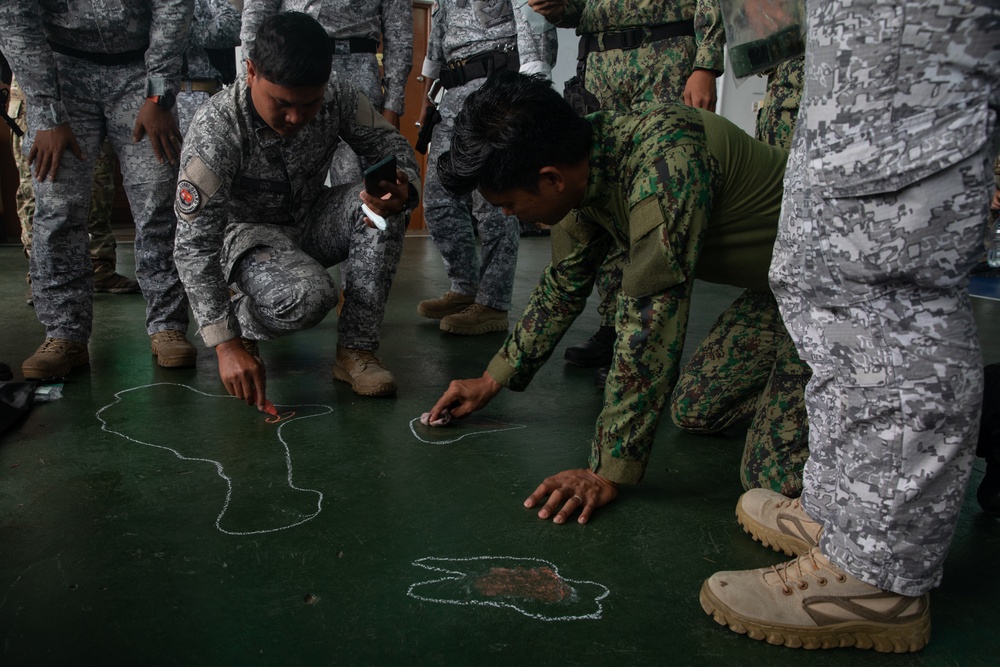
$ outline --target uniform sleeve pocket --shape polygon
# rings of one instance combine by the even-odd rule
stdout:
[[[630,297],[639,298],[663,291],[683,282],[686,278],[675,256],[671,245],[665,220],[657,197],[647,197],[629,212],[631,244],[630,242],[629,262],[624,269],[623,278],[623,291]]]

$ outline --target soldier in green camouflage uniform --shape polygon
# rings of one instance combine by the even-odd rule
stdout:
[[[715,79],[724,69],[724,30],[718,0],[530,0],[529,4],[556,26],[563,28],[575,28],[582,40],[596,40],[598,47],[586,56],[584,87],[596,97],[601,109],[625,113],[664,103],[683,103],[714,111],[716,99]],[[612,332],[614,327],[615,299],[621,289],[622,273],[628,255],[623,249],[614,248],[610,253],[597,277],[597,288],[601,298],[598,307],[603,332]],[[611,48],[606,41],[609,36],[630,32],[637,31],[635,48]],[[655,40],[648,32],[651,27],[667,25],[683,29],[675,36]],[[586,347],[603,337],[599,334],[581,345]],[[605,358],[585,365],[606,365]],[[570,351],[566,359],[576,363]]]
[[[801,361],[786,330],[773,295],[767,290],[746,290],[719,318],[683,370],[671,400],[671,415],[675,424],[691,432],[716,433],[750,420],[739,474],[744,488],[769,488],[786,496],[797,497],[802,491],[802,473],[808,454],[808,429],[804,398],[805,386],[811,374],[808,366]],[[756,138],[789,150],[802,89],[803,61],[801,57],[780,63],[769,75],[766,94],[757,118]]]
[[[569,470],[548,478],[524,504],[529,507],[550,496],[538,516],[561,523],[579,509],[581,523],[617,495],[617,483],[639,483],[649,458],[657,425],[679,372],[694,278],[764,290],[780,205],[786,150],[756,141],[726,119],[707,111],[680,105],[656,106],[636,115],[599,112],[581,119],[549,86],[524,76],[495,76],[470,98],[458,119],[450,154],[438,166],[442,181],[455,193],[477,187],[487,199],[522,220],[553,224],[553,257],[521,318],[481,378],[453,382],[429,414],[429,421],[439,420],[445,408],[458,418],[486,405],[504,387],[523,391],[585,306],[600,266],[613,244],[630,249],[616,312],[616,348],[593,441],[589,469]]]
[[[115,158],[109,142],[106,139],[96,161],[88,222],[89,250],[95,273],[94,291],[114,293],[135,293],[140,290],[137,281],[116,273],[116,241],[111,226],[111,218],[115,189],[114,176]],[[26,156],[22,153],[23,138],[12,133],[12,151],[19,176],[19,186],[15,194],[18,215],[21,226],[21,240],[26,258],[30,257],[32,241],[32,224],[35,208],[34,192],[31,177],[31,169]],[[11,85],[11,94],[8,113],[23,131],[27,131],[27,113],[23,92],[14,79]],[[29,277],[28,304],[32,303]]]

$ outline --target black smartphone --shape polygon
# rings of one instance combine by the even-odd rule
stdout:
[[[380,181],[396,182],[397,159],[393,154],[382,159],[364,171],[363,175],[365,191],[370,194],[376,197],[382,197],[387,191],[379,186]]]

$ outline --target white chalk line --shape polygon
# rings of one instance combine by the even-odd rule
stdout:
[[[477,431],[463,434],[456,438],[445,440],[427,440],[421,437],[416,431],[414,424],[420,422],[419,416],[410,421],[409,426],[412,434],[419,440],[427,444],[436,444],[441,445],[454,443],[466,437],[484,434],[501,432],[511,430],[515,430],[521,428],[525,428],[525,425],[509,423],[486,417],[478,417],[478,419],[494,422],[498,424],[504,424],[505,428],[500,428]],[[441,426],[439,427],[430,427],[437,429],[444,429],[448,426]]]
[[[232,496],[233,482],[225,473],[222,463],[211,459],[185,456],[176,450],[167,446],[144,442],[111,429],[100,413],[120,402],[123,394],[133,391],[159,386],[173,386],[182,387],[204,396],[226,398],[236,398],[226,394],[210,394],[181,383],[162,382],[138,386],[120,391],[115,394],[115,401],[99,409],[95,416],[102,424],[102,430],[117,435],[130,442],[171,452],[179,459],[186,461],[198,461],[213,464],[218,474],[227,484],[226,496],[222,508],[215,521],[215,527],[224,534],[238,536],[270,533],[288,529],[305,523],[316,517],[322,510],[323,493],[319,490],[296,487],[293,481],[293,469],[290,450],[282,435],[282,430],[286,425],[298,420],[325,415],[332,412],[332,407],[318,404],[305,404],[300,407],[310,407],[325,408],[327,411],[311,415],[296,416],[280,423],[277,430],[278,438],[284,448],[287,473],[286,477],[289,487],[297,491],[311,492],[317,495],[317,508],[315,512],[293,523],[273,528],[250,531],[228,531],[221,526],[221,521],[229,506]]]
[[[433,580],[414,583],[407,589],[407,596],[424,601],[464,606],[471,605],[490,606],[500,608],[509,608],[529,617],[545,621],[598,620],[602,618],[603,608],[601,601],[610,594],[610,589],[599,583],[587,580],[574,580],[566,578],[559,574],[558,566],[541,558],[525,557],[482,556],[477,557],[455,558],[432,557],[428,556],[412,562],[413,565],[432,571],[444,573],[450,575]],[[432,598],[419,595],[414,592],[417,587],[458,580],[466,576],[464,572],[426,565],[425,561],[446,562],[467,562],[484,560],[517,561],[528,561],[548,565],[562,581],[572,584],[588,584],[603,589],[603,593],[593,599],[597,606],[597,610],[590,614],[559,616],[554,617],[530,612],[510,602],[487,600],[463,600]]]

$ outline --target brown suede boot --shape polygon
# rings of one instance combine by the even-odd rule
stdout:
[[[815,547],[796,559],[776,566],[753,570],[717,572],[704,582],[699,596],[703,610],[718,623],[751,638],[792,648],[832,648],[843,647],[872,648],[880,652],[904,652],[921,650],[929,640],[930,628],[928,595],[911,597],[879,589],[848,574],[832,563]]]
[[[421,301],[417,307],[418,314],[426,318],[439,320],[449,315],[460,312],[475,302],[475,297],[458,293],[453,291],[449,291],[439,298]]]
[[[364,396],[378,397],[391,396],[397,392],[397,385],[393,374],[387,369],[372,351],[347,348],[338,345],[333,373],[336,379],[350,384],[355,393]]]
[[[492,332],[506,332],[508,328],[508,311],[500,311],[478,303],[474,303],[460,312],[441,318],[440,329],[447,332],[460,335],[479,335]]]
[[[745,492],[738,501],[736,512],[738,522],[751,537],[766,546],[790,556],[798,556],[805,553],[818,544],[822,525],[811,519],[801,506],[800,499],[791,499],[768,489],[757,488]]]
[[[59,338],[46,338],[42,345],[22,365],[22,373],[25,379],[35,379],[39,380],[66,376],[73,367],[89,364],[89,352],[86,344]]]
[[[127,277],[117,273],[113,265],[106,262],[94,262],[94,291],[97,292],[118,294],[135,293],[140,292],[140,288],[136,280]]]
[[[162,367],[173,368],[195,366],[197,355],[196,348],[187,340],[183,332],[178,330],[165,330],[150,336],[152,353],[156,358],[157,364]]]

